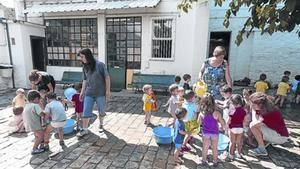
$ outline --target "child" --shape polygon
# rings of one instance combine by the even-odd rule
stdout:
[[[250,101],[249,99],[250,97],[253,93],[251,89],[243,89],[243,99],[245,104],[244,109],[246,112],[246,114],[244,124],[244,131],[247,136],[247,144],[254,147],[253,138],[253,136],[250,130],[249,129],[249,125],[252,119],[251,109],[250,105]]]
[[[13,110],[13,115],[14,113],[13,120],[9,123],[10,129],[11,127],[11,132],[24,132],[25,130],[22,115],[22,113],[26,104],[26,100],[27,101],[25,96],[25,92],[22,88],[18,88],[16,92],[16,96],[14,98],[12,102]]]
[[[154,102],[154,101],[151,97],[152,90],[152,86],[147,84],[145,86],[144,84],[142,91],[143,89],[144,94],[142,100],[144,104],[143,107],[143,109],[145,113],[145,120],[144,124],[149,125],[150,123],[151,115],[152,105]]]
[[[256,82],[254,87],[256,88],[256,92],[261,92],[265,93],[268,88],[269,90],[269,86],[267,82],[266,81],[267,78],[266,73],[265,75],[264,73],[260,75],[260,79]]]
[[[276,93],[277,97],[275,101],[275,104],[278,104],[280,100],[280,107],[283,107],[283,104],[285,99],[287,95],[288,90],[289,92],[290,87],[288,83],[289,79],[288,76],[283,76],[281,81],[278,85],[277,94]]]
[[[191,88],[189,84],[189,83],[191,80],[191,75],[187,74],[184,74],[183,77],[184,81],[183,88],[186,90],[191,90]]]
[[[178,101],[178,105],[176,106],[181,107],[184,102],[184,88],[182,87],[178,87],[178,93],[177,97]]]
[[[296,75],[294,80],[293,80],[291,88],[293,93],[294,93],[294,97],[296,105],[297,104],[299,104],[300,100],[300,75]]]
[[[173,83],[179,87],[181,86],[180,81],[181,83],[181,77],[180,76],[176,76],[175,79],[175,83]]]
[[[237,157],[237,158],[241,158],[242,145],[243,141],[243,130],[245,123],[244,124],[246,113],[246,112],[244,109],[244,102],[242,96],[238,94],[234,94],[230,99],[230,104],[232,104],[235,109],[233,110],[235,111],[230,112],[228,121],[227,123],[229,127],[230,133],[230,144],[229,151],[228,160],[233,160],[233,158],[236,147],[237,145],[237,152],[238,150]]]
[[[178,101],[177,95],[178,93],[178,86],[174,84],[173,83],[170,87],[169,85],[169,91],[171,95],[171,96],[168,101],[166,105],[168,105],[168,107],[167,111],[173,118],[173,120],[172,125],[174,126],[176,118],[175,111],[177,107]]]
[[[198,110],[198,109],[195,103],[194,104],[195,93],[191,90],[186,90],[184,96],[185,100],[182,106],[184,108],[187,110],[187,113],[184,119],[185,124],[186,123],[190,121],[197,120]],[[191,134],[186,134],[185,137],[183,145],[183,150],[186,151],[190,151],[190,147],[187,146],[189,141],[192,139]]]
[[[63,104],[59,101],[58,101],[55,93],[50,93],[48,94],[47,95],[48,103],[46,106],[45,110],[45,114],[50,114],[52,118],[50,125],[48,125],[45,131],[44,144],[44,148],[45,150],[49,150],[49,142],[50,134],[53,129],[58,129],[59,143],[62,146],[66,145],[64,143],[63,137],[64,133],[63,132],[63,128],[66,122],[67,116],[66,118],[65,110]]]
[[[82,128],[81,120],[82,116],[83,108],[83,101],[79,101],[81,100],[79,99],[82,87],[82,83],[75,83],[75,86],[74,86],[77,92],[77,93],[72,96],[72,100],[71,100],[73,105],[75,108],[76,115],[77,127],[77,131],[81,130]]]
[[[284,76],[287,76],[289,79],[289,77],[291,74],[291,72],[289,71],[284,71]]]
[[[201,97],[200,106],[200,113],[198,117],[198,121],[201,126],[202,123],[202,138],[203,142],[202,155],[202,165],[208,166],[207,159],[208,150],[210,145],[213,153],[213,166],[217,166],[218,164],[218,149],[217,151],[218,142],[219,128],[218,123],[220,123],[223,130],[225,126],[225,123],[222,117],[220,112],[216,111],[215,102],[213,96],[209,94],[206,94],[202,99]]]
[[[229,104],[230,97],[232,96],[232,88],[226,85],[225,84],[222,88],[221,86],[220,92],[222,96],[225,100],[224,101],[216,100],[217,106],[219,109],[223,110],[223,118],[227,123],[229,116],[230,105]],[[227,126],[225,132],[226,134],[227,132]]]
[[[23,114],[23,118],[26,131],[29,131],[34,132],[35,139],[34,141],[33,148],[31,153],[32,155],[37,154],[44,152],[44,149],[42,148],[38,148],[39,145],[43,139],[44,135],[44,132],[41,125],[41,121],[40,117],[44,114],[39,104],[40,103],[40,99],[41,97],[38,91],[34,90],[30,90],[27,96],[29,103],[27,103],[25,107],[22,116]]]
[[[184,108],[179,108],[175,110],[176,118],[174,128],[174,137],[173,141],[175,145],[174,160],[177,163],[181,163],[184,161],[179,157],[181,150],[182,152],[182,146],[185,135],[189,134],[185,131],[185,125],[183,121],[187,113],[187,110]]]

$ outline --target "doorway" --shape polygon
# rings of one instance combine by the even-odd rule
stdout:
[[[225,47],[227,55],[223,58],[228,61],[229,61],[229,56],[230,42],[231,32],[211,32],[210,35],[209,53],[209,57],[211,57],[216,46],[221,46]]]
[[[111,82],[112,82],[111,86],[113,90],[118,90],[125,89],[126,85],[127,75],[135,69],[141,69],[141,45],[142,21],[141,17],[121,17],[115,18],[106,18],[106,44],[107,48],[106,50],[107,62],[108,70],[111,76]]]
[[[43,37],[30,36],[31,45],[32,57],[33,65],[33,69],[36,69],[40,71],[46,71],[45,58],[45,38]]]

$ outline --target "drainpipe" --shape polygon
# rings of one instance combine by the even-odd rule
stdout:
[[[5,24],[7,37],[8,47],[9,51],[10,65],[12,65],[12,82],[13,88],[15,88],[15,84],[14,71],[13,64],[12,53],[11,48],[10,37],[9,33],[8,20],[5,18],[0,18],[1,23],[0,21],[0,23]],[[5,23],[3,22],[4,20],[5,22]]]
[[[28,13],[24,13],[24,19],[26,23],[28,21],[27,14]],[[26,8],[26,0],[23,1],[24,5],[24,11]]]

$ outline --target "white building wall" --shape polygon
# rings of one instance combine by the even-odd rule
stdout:
[[[81,18],[94,17],[98,17],[98,42],[99,60],[106,63],[106,50],[105,21],[106,17],[115,17],[138,16],[142,16],[142,47],[141,73],[182,75],[188,73],[192,75],[192,81],[196,81],[201,65],[205,58],[207,53],[209,12],[208,3],[204,0],[198,3],[188,14],[180,13],[177,9],[178,0],[162,0],[156,8],[143,8],[137,9],[115,10],[99,11],[97,15],[93,12],[82,12],[58,13],[46,14],[44,18],[51,19],[73,18],[80,16]],[[175,22],[175,30],[174,60],[170,61],[156,60],[151,59],[151,34],[152,29],[151,20],[154,17],[173,17]],[[77,71],[79,68],[65,67],[61,67],[59,68],[51,66],[47,66],[47,71],[54,76],[56,80],[60,80],[62,76],[63,71],[67,70]]]
[[[245,77],[249,77],[253,82],[258,79],[261,73],[266,73],[269,80],[275,84],[280,81],[284,71],[288,70],[292,72],[291,78],[300,73],[299,64],[300,66],[300,42],[296,32],[288,33],[274,33],[271,37],[267,34],[261,36],[260,32],[256,30],[250,35],[248,39],[245,37],[241,45],[238,47],[234,42],[239,30],[241,29],[248,16],[248,8],[241,8],[237,17],[231,18],[229,27],[227,30],[223,25],[223,20],[228,4],[228,3],[221,7],[214,7],[212,3],[210,7],[211,13],[209,27],[210,32],[231,32],[229,58],[230,70],[233,80],[243,79]]]
[[[28,76],[30,72],[33,68],[31,47],[30,36],[34,36],[45,37],[44,27],[30,24],[12,23],[10,25],[9,23],[10,32],[10,36],[11,38],[15,38],[15,45],[12,45],[12,53],[13,61],[15,76],[15,81],[16,87],[30,88],[30,83],[28,79]]]

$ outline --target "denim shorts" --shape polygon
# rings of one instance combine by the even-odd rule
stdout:
[[[85,96],[84,98],[84,102],[82,118],[88,118],[92,117],[92,114],[95,101],[96,102],[98,110],[99,116],[104,117],[106,115],[105,111],[105,107],[106,101],[105,96],[91,97],[93,96]]]

